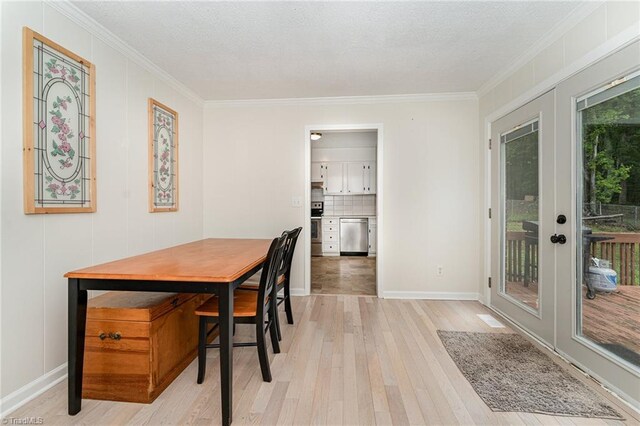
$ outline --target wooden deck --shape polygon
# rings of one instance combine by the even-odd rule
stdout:
[[[597,293],[596,299],[590,300],[585,297],[586,289],[583,293],[583,316],[582,331],[584,336],[599,344],[620,346],[639,355],[635,359],[636,365],[640,356],[640,286],[619,286],[619,291],[612,293]],[[508,294],[520,301],[532,307],[537,310],[537,283],[532,283],[526,288],[522,282],[507,282]],[[633,358],[627,360],[633,363]]]
[[[512,282],[507,281],[506,286],[506,293],[514,298],[519,301],[531,307],[536,310],[538,309],[538,282],[529,283],[529,285],[525,287],[522,281]]]
[[[594,300],[587,299],[583,291],[583,334],[595,342],[602,344],[611,344],[620,345],[640,356],[640,286],[619,286],[619,291],[614,293],[598,293]]]

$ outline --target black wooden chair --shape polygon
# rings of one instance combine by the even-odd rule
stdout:
[[[276,293],[279,294],[282,289],[284,294],[281,296],[277,296],[277,304],[278,306],[284,303],[288,324],[294,324],[290,295],[290,280],[293,257],[298,238],[302,230],[302,226],[287,232],[288,239],[284,256],[280,271],[279,272],[279,276],[284,276],[284,281],[279,280]],[[276,315],[278,337],[280,341],[282,337],[279,322],[279,317]]]
[[[282,235],[286,236],[287,240],[285,244],[285,249],[282,261],[277,275],[276,288],[277,307],[284,303],[285,305],[285,312],[287,317],[287,321],[290,325],[294,323],[290,295],[290,278],[292,261],[297,241],[303,227],[299,227],[289,231],[284,231]],[[255,291],[257,291],[259,282],[257,278],[252,277],[243,284],[240,288]],[[279,322],[279,315],[275,316],[278,340],[282,340],[282,335]],[[282,296],[279,295],[282,290]]]
[[[287,241],[286,234],[273,240],[270,246],[260,279],[258,291],[248,291],[239,289],[234,292],[234,313],[233,318],[234,324],[254,324],[256,328],[256,342],[233,343],[233,347],[257,346],[260,365],[264,381],[268,382],[272,380],[266,344],[266,331],[269,330],[274,353],[280,353],[275,317],[277,312],[277,306],[274,300],[276,281],[283,260],[285,245]],[[219,348],[220,344],[207,344],[208,330],[208,324],[213,323],[217,325],[219,317],[218,296],[213,296],[195,310],[195,314],[199,316],[198,372],[197,383],[201,384],[204,380],[206,365],[206,348]]]

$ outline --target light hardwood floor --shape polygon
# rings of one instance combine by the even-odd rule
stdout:
[[[296,325],[287,325],[282,315],[283,332],[282,353],[271,357],[273,381],[267,384],[262,381],[255,348],[237,348],[234,352],[234,424],[298,425],[311,424],[420,424],[613,425],[623,423],[609,420],[559,417],[528,413],[493,413],[477,395],[450,358],[437,336],[436,329],[511,333],[510,328],[492,329],[475,315],[492,312],[476,302],[443,301],[385,300],[369,297],[343,296],[293,297]],[[83,400],[83,410],[75,417],[66,416],[67,390],[66,383],[59,384],[12,414],[15,419],[28,416],[43,417],[45,425],[58,424],[113,425],[122,424],[200,424],[218,424],[220,420],[218,350],[209,349],[207,375],[202,385],[196,385],[196,362],[192,363],[152,405]],[[640,424],[640,418],[609,395],[597,385],[557,359],[573,375],[610,401],[627,419],[627,424]],[[250,326],[238,326],[238,338],[251,338]]]
[[[329,256],[325,257],[311,257],[311,292],[314,294],[328,294],[335,295],[339,294],[352,295],[376,295],[376,257],[350,256]]]

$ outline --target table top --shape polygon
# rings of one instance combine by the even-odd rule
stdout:
[[[232,282],[265,261],[271,240],[265,239],[205,239],[111,262],[69,272],[64,277],[71,278],[170,281],[209,282]]]

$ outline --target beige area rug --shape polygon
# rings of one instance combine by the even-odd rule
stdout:
[[[614,419],[624,419],[606,400],[571,375],[558,365],[549,357],[520,335],[516,334],[460,332],[439,330],[438,334],[446,349],[458,367],[477,393],[493,411],[510,412],[526,412],[568,416]]]

